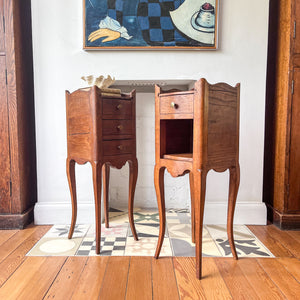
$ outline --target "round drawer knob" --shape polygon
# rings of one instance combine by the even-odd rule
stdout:
[[[122,125],[118,125],[117,128],[118,131],[120,131],[124,128],[123,127]]]
[[[178,107],[178,106],[175,102],[171,102],[171,104],[170,104],[172,108],[173,108],[177,109]]]
[[[119,150],[123,150],[123,146],[122,145],[118,145],[117,148]]]
[[[122,108],[122,104],[118,104],[116,108],[118,109],[116,110],[120,110]]]

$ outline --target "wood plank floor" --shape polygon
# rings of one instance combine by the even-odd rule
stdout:
[[[300,299],[300,236],[299,231],[281,231],[273,225],[263,226],[247,226],[266,246],[277,258],[242,258],[236,261],[230,258],[203,258],[203,279],[200,281],[195,278],[195,259],[187,257],[165,257],[157,260],[151,257],[26,257],[25,255],[38,240],[49,230],[49,226],[31,226],[23,230],[0,230],[0,299],[107,299],[111,300],[120,299],[136,299],[140,300],[155,299],[171,300],[184,299]]]

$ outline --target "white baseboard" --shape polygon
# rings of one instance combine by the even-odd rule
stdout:
[[[69,224],[71,220],[71,207],[70,203],[59,203],[49,202],[47,203],[39,202],[35,204],[34,215],[35,224],[39,225],[54,224]],[[267,219],[267,213],[265,203],[237,203],[235,212],[234,223],[239,224],[266,225]],[[205,203],[204,224],[226,224],[227,212],[227,204],[223,203]],[[94,203],[79,203],[78,207],[77,224],[93,224],[95,219],[94,214]],[[102,221],[104,218],[102,208]]]
[[[70,224],[72,215],[72,209],[70,203],[60,203],[56,202],[56,203],[52,202],[42,203],[39,202],[35,204],[34,211],[34,223],[37,225],[62,224]],[[78,203],[77,216],[77,224],[90,224],[94,223],[95,218],[94,207],[94,203]],[[102,218],[103,220],[103,208],[101,211]]]
[[[267,221],[267,211],[265,203],[237,203],[234,216],[234,224],[259,225],[266,225]],[[205,203],[204,222],[206,224],[227,224],[227,203]]]

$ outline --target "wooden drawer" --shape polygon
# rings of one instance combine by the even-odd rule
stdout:
[[[103,156],[111,156],[125,154],[129,154],[133,152],[135,145],[133,140],[131,139],[127,139],[129,140],[117,140],[103,141]]]
[[[103,107],[102,105],[103,113],[103,119],[131,119],[132,117],[132,102],[133,101],[129,100],[111,99],[105,98],[107,99],[103,99]]]
[[[193,114],[193,100],[194,94],[188,94],[190,95],[182,94],[181,95],[167,96],[163,96],[163,94],[160,98],[160,114]]]
[[[132,133],[132,120],[103,120],[102,125],[103,127],[102,132],[103,136],[112,135],[131,135]]]

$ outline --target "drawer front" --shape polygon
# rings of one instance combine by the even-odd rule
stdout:
[[[130,140],[117,140],[103,141],[103,155],[106,156],[112,156],[116,155],[129,154],[133,152],[135,146],[133,140],[129,139]]]
[[[112,135],[131,135],[132,133],[132,120],[103,120],[102,122],[103,128],[102,130],[103,136]]]
[[[132,115],[132,101],[128,100],[112,99],[105,98],[107,99],[103,99],[103,107],[102,105],[103,111],[103,119],[131,119]]]
[[[160,99],[160,114],[193,114],[193,94],[189,94],[191,95],[185,95],[165,96],[161,96]]]

